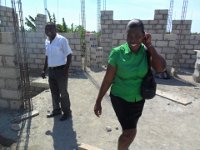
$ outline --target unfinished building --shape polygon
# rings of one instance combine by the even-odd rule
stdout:
[[[23,43],[22,37],[16,40],[15,31],[15,22],[13,19],[13,9],[8,7],[0,6],[0,77],[0,108],[19,109],[24,106],[24,101],[22,100],[23,94],[20,81],[21,74],[17,56],[18,52],[17,41]],[[183,25],[184,31],[181,38],[181,46],[177,35],[180,29],[180,20],[172,20],[172,33],[166,33],[167,20],[168,16],[168,10],[155,10],[154,19],[152,20],[143,20],[145,27],[145,31],[152,33],[153,44],[157,50],[167,61],[168,68],[171,68],[174,64],[174,57],[177,53],[177,50],[179,46],[181,47],[180,56],[178,62],[180,63],[180,67],[184,68],[193,69],[196,58],[195,50],[200,49],[200,34],[191,34],[191,20],[184,20]],[[107,59],[110,52],[111,48],[119,45],[125,42],[126,36],[125,29],[126,25],[129,20],[113,20],[113,11],[101,11],[101,30],[100,43],[98,44],[97,36],[93,35],[86,35],[86,66],[99,66],[103,64],[107,64]],[[44,32],[44,28],[46,23],[46,15],[38,14],[36,18],[36,32],[25,32],[26,41],[27,59],[28,67],[30,72],[37,72],[41,70],[43,66],[45,55],[44,42],[46,37]],[[82,70],[83,64],[81,54],[81,39],[79,34],[75,33],[62,33],[62,35],[69,39],[69,42],[73,52],[72,64],[70,69],[72,73]],[[101,49],[97,46],[103,47]]]

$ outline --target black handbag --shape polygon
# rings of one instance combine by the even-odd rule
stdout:
[[[157,85],[151,69],[150,60],[150,55],[148,51],[146,49],[147,57],[148,67],[148,71],[144,78],[143,79],[141,86],[141,95],[143,98],[144,99],[152,99],[156,94],[156,89]]]

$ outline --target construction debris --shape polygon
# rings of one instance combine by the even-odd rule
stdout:
[[[103,150],[96,147],[83,143],[81,143],[78,148],[78,150]]]
[[[156,94],[159,96],[163,97],[175,102],[185,105],[191,104],[192,103],[192,99],[187,97],[187,96],[184,95],[184,97],[179,95],[176,94],[178,93],[174,93],[170,92],[170,93],[159,90],[156,90]]]
[[[18,123],[22,121],[36,116],[39,115],[39,111],[35,110],[32,111],[27,113],[26,113],[13,119],[11,122],[16,123]]]

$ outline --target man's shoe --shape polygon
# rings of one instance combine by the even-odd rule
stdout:
[[[51,113],[47,114],[47,118],[53,117],[61,114],[61,110],[53,110]]]
[[[70,114],[63,114],[60,119],[60,121],[64,121],[72,117],[72,115]]]

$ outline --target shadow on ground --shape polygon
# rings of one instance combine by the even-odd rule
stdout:
[[[160,79],[156,78],[157,85],[158,84],[166,85],[173,86],[196,86],[193,84],[185,81],[180,78],[176,78],[172,77],[169,79]]]
[[[18,132],[13,130],[11,130],[11,126],[12,126],[11,120],[12,120],[23,112],[19,111],[15,111],[7,110],[2,109],[1,111],[0,109],[0,145],[2,145],[8,147],[10,146],[17,141],[18,137]]]
[[[48,130],[45,134],[49,136],[52,136],[53,140],[53,142],[54,150],[61,150],[72,149],[77,149],[78,147],[76,136],[76,133],[73,128],[73,122],[72,118],[64,122],[59,121],[59,118],[55,117],[54,120],[54,125],[52,131]]]

